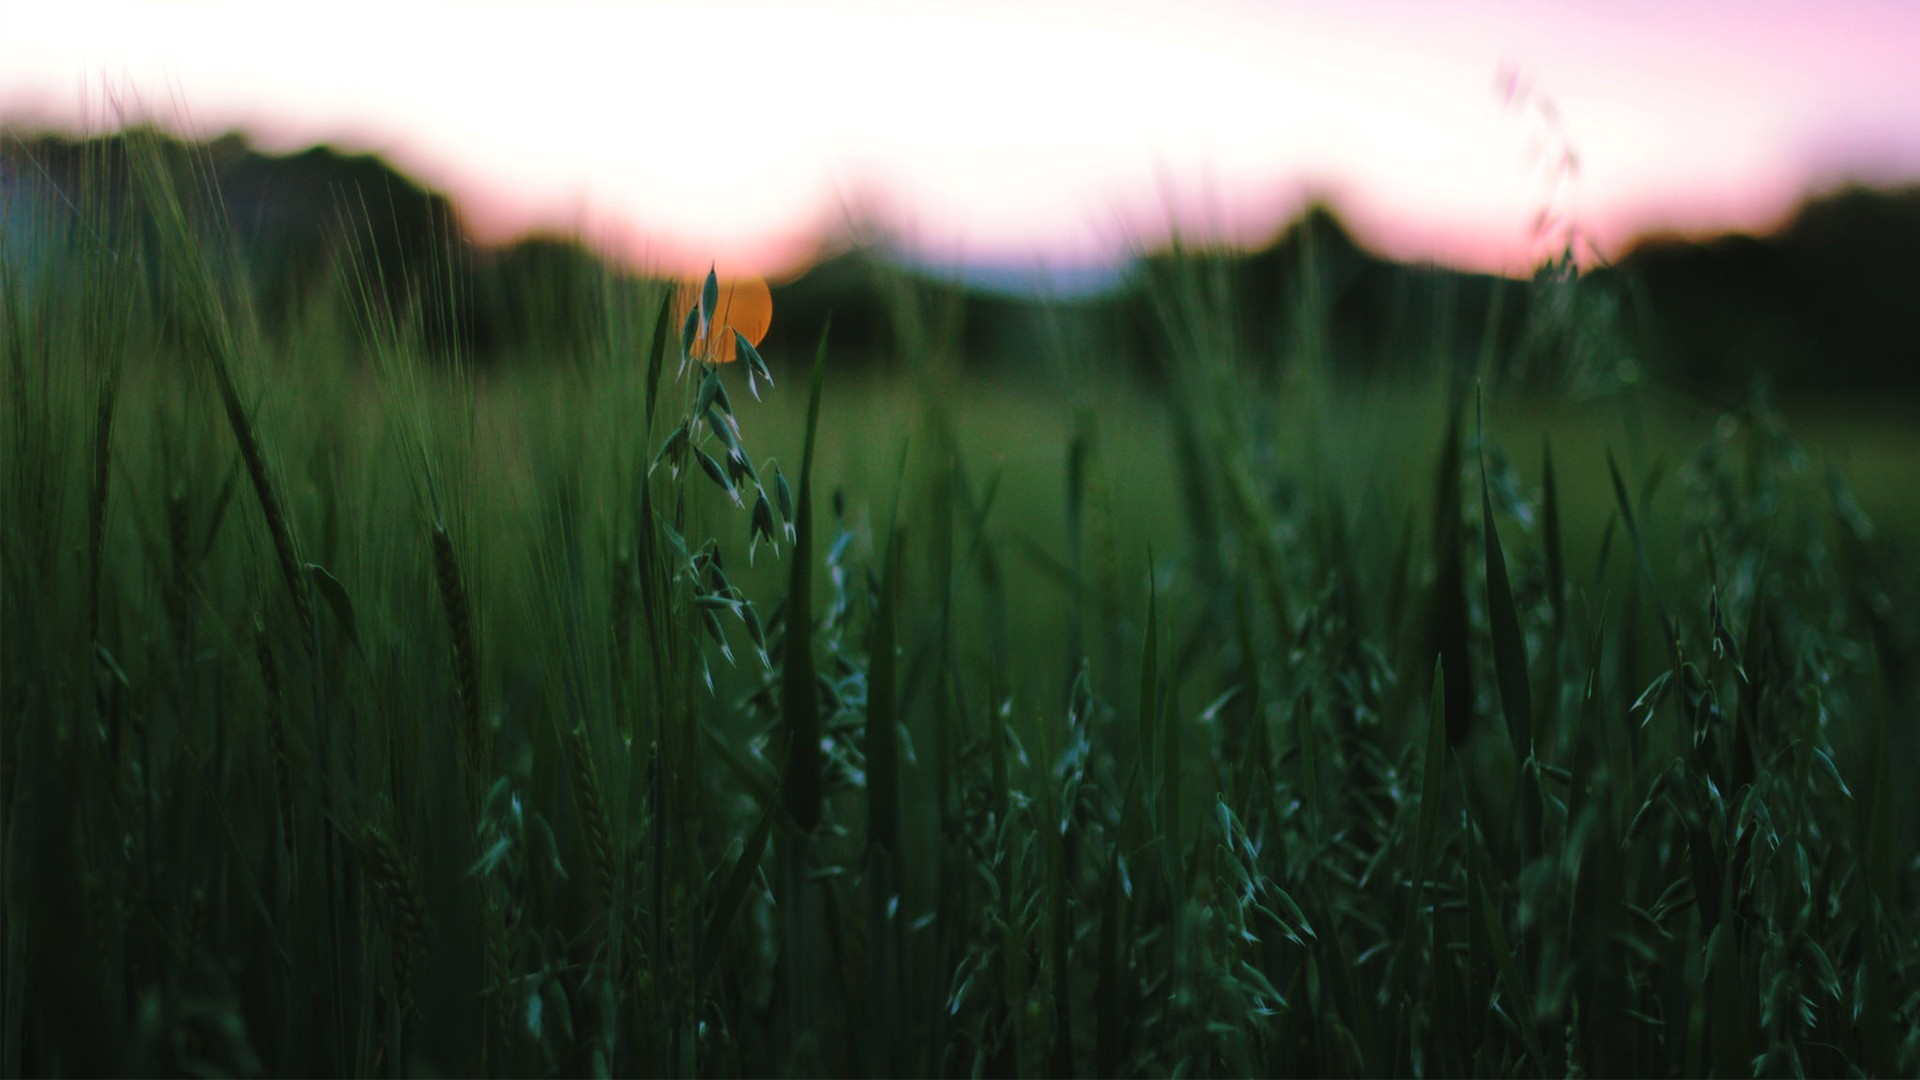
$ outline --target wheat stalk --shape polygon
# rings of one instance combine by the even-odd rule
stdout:
[[[275,791],[284,845],[290,852],[294,842],[294,819],[284,707],[279,671],[270,640],[264,627],[256,621],[255,636],[256,656],[266,694],[266,731],[272,762]]]
[[[300,563],[291,528],[276,492],[266,461],[250,418],[241,403],[224,359],[216,352],[213,366],[224,409],[257,498],[285,582],[309,650],[313,650],[313,623],[309,594],[300,571]]]
[[[169,558],[169,576],[163,587],[163,599],[173,637],[183,656],[190,645],[188,638],[189,602],[192,587],[190,570],[188,514],[184,492],[177,487],[169,493],[165,510]]]
[[[90,639],[97,642],[100,638],[101,604],[105,523],[110,494],[111,450],[117,380],[109,378],[102,382],[97,400],[95,416],[91,499],[89,505],[88,557],[89,561],[89,592],[88,603]]]
[[[393,838],[375,826],[364,831],[362,849],[367,862],[369,877],[387,900],[391,917],[391,950],[395,987],[401,1010],[403,1031],[417,1011],[411,980],[413,961],[424,943],[429,924],[424,896],[410,859]]]
[[[595,884],[603,904],[611,906],[614,893],[614,877],[617,866],[610,820],[599,783],[584,725],[578,725],[567,736],[567,752],[592,857]]]
[[[486,770],[479,698],[479,664],[477,640],[468,595],[453,544],[444,526],[436,523],[431,534],[435,573],[449,635],[455,685],[454,689],[462,742],[470,778],[477,787]]]
[[[488,1041],[488,1048],[495,1053],[503,1053],[511,1040],[513,994],[510,975],[510,948],[506,915],[495,888],[487,887],[483,901],[485,931],[484,954],[491,1007],[490,1014],[492,1037]],[[500,1063],[497,1057],[490,1064],[497,1069]]]

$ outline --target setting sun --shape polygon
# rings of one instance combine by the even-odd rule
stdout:
[[[772,319],[772,297],[767,281],[761,276],[732,279],[720,279],[718,283],[718,302],[704,333],[697,333],[690,354],[691,358],[708,363],[729,363],[737,360],[734,333],[738,332],[751,345],[758,346],[764,339]],[[677,288],[673,325],[680,325],[698,304],[704,279],[688,279]]]

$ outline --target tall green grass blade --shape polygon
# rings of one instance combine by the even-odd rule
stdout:
[[[1532,753],[1535,733],[1525,641],[1510,583],[1493,513],[1483,448],[1481,475],[1486,584],[1490,630],[1497,678],[1503,710],[1516,762],[1525,762]]]
[[[0,1061],[9,1076],[25,1076],[21,1066],[26,1027],[28,970],[36,945],[50,939],[34,900],[48,888],[47,862],[41,855],[55,769],[51,760],[54,735],[50,724],[29,723],[12,732],[14,760],[0,763],[0,770],[10,771],[6,784],[4,849],[0,849],[0,900],[5,900],[5,936],[0,942],[5,961],[0,984],[0,1039],[5,1041]]]
[[[1075,413],[1075,423],[1068,447],[1065,517],[1065,566],[1070,593],[1066,632],[1066,675],[1069,685],[1086,660],[1085,613],[1086,598],[1084,525],[1088,466],[1091,449],[1093,422],[1091,410],[1083,408]]]
[[[724,877],[720,891],[714,897],[710,915],[701,933],[698,968],[693,984],[702,995],[714,971],[719,952],[757,874],[771,835],[779,803],[768,800],[753,830],[746,839],[739,855]]]
[[[1118,850],[1114,847],[1104,871],[1099,914],[1097,953],[1097,981],[1094,988],[1096,1017],[1095,1070],[1098,1076],[1119,1076],[1124,1036],[1121,990],[1123,977],[1119,925],[1121,921],[1120,907],[1124,901],[1121,894]]]
[[[1490,951],[1502,984],[1506,987],[1518,1015],[1513,1018],[1521,1033],[1535,1070],[1545,1074],[1550,1068],[1540,1038],[1530,995],[1521,979],[1498,912],[1494,906],[1484,885],[1477,890],[1480,912]]]
[[[777,798],[777,777],[767,775],[764,768],[748,760],[732,745],[727,736],[715,730],[712,725],[703,725],[701,729],[701,742],[706,749],[712,752],[731,777],[757,802],[764,804]]]
[[[1463,960],[1457,992],[1451,995],[1460,1008],[1456,1019],[1464,1020],[1459,1033],[1460,1053],[1468,1058],[1483,1051],[1485,1016],[1481,1006],[1490,999],[1490,988],[1486,985],[1487,939],[1485,932],[1475,932],[1474,923],[1481,906],[1481,892],[1486,887],[1484,862],[1478,855],[1486,840],[1475,824],[1481,817],[1458,747],[1451,755],[1463,796],[1461,812],[1461,861],[1464,867]]]
[[[1663,633],[1670,633],[1671,621],[1668,617],[1657,578],[1654,573],[1645,541],[1634,512],[1633,504],[1614,456],[1609,448],[1606,456],[1611,480],[1617,503],[1621,511],[1639,568],[1654,600],[1656,609],[1660,615]]]
[[[998,895],[997,930],[998,948],[993,961],[1000,977],[1001,1003],[1009,1018],[1006,1030],[1008,1056],[1015,1062],[1024,1063],[1023,1053],[1031,1052],[1023,1035],[1028,983],[1028,954],[1022,906],[1021,861],[1013,856],[1019,850],[1020,838],[1013,815],[1013,792],[1008,754],[1009,735],[1004,710],[995,702],[989,700],[984,732],[988,743],[990,795],[996,836],[994,867]]]
[[[1050,1000],[1053,1028],[1049,1041],[1048,1068],[1053,1076],[1074,1076],[1073,1020],[1070,947],[1076,935],[1069,903],[1066,831],[1072,826],[1062,809],[1052,774],[1056,760],[1048,718],[1036,715],[1033,729],[1037,754],[1032,761],[1031,778],[1039,793],[1040,813],[1037,835],[1042,848],[1045,913],[1039,923],[1040,951],[1044,958],[1043,977],[1036,983]]]
[[[1421,779],[1413,829],[1413,858],[1407,867],[1411,886],[1400,928],[1400,950],[1387,1000],[1396,1010],[1397,1035],[1394,1068],[1406,1068],[1410,1057],[1424,1057],[1423,1048],[1413,1044],[1413,1017],[1422,1011],[1420,1002],[1407,999],[1407,989],[1429,977],[1433,995],[1445,994],[1449,962],[1437,951],[1441,944],[1435,920],[1422,919],[1421,907],[1427,898],[1427,879],[1432,869],[1432,848],[1446,794],[1446,667],[1434,656],[1434,676],[1427,709],[1427,740],[1421,763]],[[1427,1026],[1446,1025],[1446,1002],[1428,998]]]
[[[1176,896],[1184,896],[1187,879],[1187,839],[1184,834],[1182,789],[1185,775],[1185,761],[1178,679],[1170,679],[1167,691],[1168,700],[1161,710],[1161,760],[1164,808],[1162,817]],[[1180,930],[1176,922],[1175,933]]]
[[[1261,668],[1250,612],[1251,600],[1243,594],[1235,598],[1235,631],[1242,658],[1236,700],[1230,703],[1232,711],[1227,714],[1229,727],[1224,734],[1230,754],[1237,745],[1237,766],[1232,779],[1232,804],[1243,819],[1250,810],[1253,792],[1266,767],[1267,741],[1266,723],[1261,711],[1263,703]]]
[[[1867,815],[1865,856],[1868,882],[1879,902],[1890,909],[1899,902],[1896,890],[1896,830],[1891,760],[1894,752],[1889,738],[1888,709],[1885,679],[1879,679],[1867,709],[1866,730],[1862,740],[1871,752],[1872,790],[1864,810]],[[1875,668],[1887,662],[1876,648],[1874,654]]]
[[[1306,692],[1296,698],[1293,709],[1295,749],[1303,797],[1305,821],[1308,829],[1308,844],[1316,847],[1327,840],[1324,794],[1320,776],[1320,751],[1314,729],[1312,693]]]
[[[1417,916],[1432,863],[1432,847],[1444,801],[1444,784],[1446,748],[1445,685],[1446,676],[1443,661],[1436,657],[1427,723],[1421,782],[1416,804],[1416,829],[1411,873],[1413,889],[1407,920],[1409,931]],[[1410,936],[1403,934],[1403,942],[1411,942]]]
[[[1138,730],[1138,756],[1143,780],[1151,786],[1154,750],[1158,728],[1158,713],[1161,696],[1158,665],[1157,584],[1152,554],[1149,550],[1149,602],[1141,653],[1137,718]]]
[[[1549,440],[1543,436],[1542,449],[1542,506],[1541,510],[1542,536],[1545,555],[1546,590],[1553,617],[1556,650],[1565,631],[1567,597],[1566,593],[1564,549],[1561,528],[1561,515],[1557,484]]]
[[[672,290],[664,290],[655,316],[653,335],[646,352],[645,395],[645,410],[641,420],[642,446],[650,445],[658,397],[658,392],[670,341],[669,332],[673,302]]]
[[[813,650],[813,464],[828,331],[824,329],[815,351],[796,507],[796,529],[789,582],[781,702],[787,747],[782,790],[789,814],[802,833],[811,833],[821,817],[823,752],[821,708]]]
[[[351,598],[342,583],[318,563],[306,563],[306,569],[314,586],[333,612],[337,622],[356,651],[364,652],[357,620]]]
[[[867,760],[868,796],[868,844],[885,850],[895,865],[903,853],[900,844],[900,762],[898,733],[897,612],[904,544],[903,528],[896,524],[887,546],[873,628],[868,681],[867,721],[864,744]]]
[[[1470,680],[1471,663],[1468,651],[1470,628],[1464,561],[1464,531],[1461,519],[1460,469],[1461,465],[1459,406],[1449,408],[1448,424],[1440,452],[1434,506],[1434,547],[1436,571],[1428,612],[1428,654],[1437,653],[1449,674],[1445,684],[1448,744],[1456,747],[1467,739],[1473,708],[1473,693]]]
[[[1743,976],[1736,936],[1738,931],[1731,914],[1731,890],[1727,890],[1719,912],[1721,917],[1709,936],[1706,946],[1708,1019],[1713,1073],[1724,1076],[1752,1075],[1754,1061],[1747,994],[1743,992]]]

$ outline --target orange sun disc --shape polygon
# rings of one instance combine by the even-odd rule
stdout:
[[[770,290],[765,278],[755,277],[719,281],[719,301],[706,334],[695,338],[690,353],[694,359],[709,363],[729,363],[737,359],[734,331],[744,336],[749,343],[758,346],[770,326],[772,306]],[[697,306],[704,281],[703,277],[680,283],[676,295],[674,327],[682,325],[688,313]]]

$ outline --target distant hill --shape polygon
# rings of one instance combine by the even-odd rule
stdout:
[[[408,291],[407,279],[466,244],[452,205],[445,196],[428,190],[372,155],[344,155],[323,146],[284,156],[258,154],[241,136],[227,135],[204,145],[186,146],[161,136],[163,152],[217,189],[222,214],[218,218],[255,283],[255,294],[269,314],[282,313],[333,271],[344,244],[361,244],[369,260],[390,271],[393,301],[400,302]],[[43,206],[66,206],[81,192],[104,182],[116,195],[129,176],[126,135],[80,140],[45,134],[10,136],[0,144],[0,168],[13,182],[35,188],[56,187],[59,193],[39,199]]]
[[[1310,346],[1331,359],[1339,376],[1361,378],[1410,367],[1472,369],[1485,353],[1514,377],[1545,384],[1629,359],[1693,389],[1738,396],[1762,376],[1780,392],[1802,394],[1920,393],[1920,219],[1920,188],[1889,191],[1848,189],[1809,200],[1778,235],[1643,239],[1614,265],[1575,277],[1564,267],[1547,267],[1529,281],[1388,260],[1358,244],[1329,206],[1316,205],[1256,250],[1145,254],[1115,291],[1093,298],[1042,302],[959,288],[859,254],[835,257],[774,294],[786,340],[810,340],[832,308],[836,342],[858,352],[883,349],[894,334],[877,279],[914,282],[931,319],[951,329],[971,362],[1018,368],[1052,335],[1081,341],[1151,377],[1169,348],[1223,348],[1245,363],[1274,363]],[[1168,299],[1192,296],[1207,325],[1192,325]]]
[[[1255,251],[1144,254],[1109,293],[1054,301],[968,288],[864,250],[836,253],[774,290],[776,316],[766,350],[804,356],[831,314],[836,358],[845,365],[892,363],[903,348],[941,348],[972,365],[1013,372],[1050,362],[1060,347],[1084,350],[1151,379],[1172,348],[1207,348],[1250,364],[1276,366],[1306,349],[1330,358],[1340,376],[1362,378],[1407,367],[1470,369],[1486,354],[1518,377],[1550,382],[1585,364],[1614,363],[1623,352],[1687,386],[1736,394],[1761,375],[1785,392],[1914,393],[1920,389],[1920,194],[1849,189],[1811,199],[1777,235],[1644,239],[1614,265],[1571,284],[1566,273],[1546,273],[1530,282],[1394,262],[1365,249],[1346,231],[1333,208],[1317,204]],[[268,315],[298,305],[350,246],[380,267],[379,296],[396,311],[421,310],[430,343],[483,362],[577,352],[594,341],[593,315],[608,284],[633,283],[563,236],[536,237],[503,249],[478,249],[462,231],[456,205],[372,156],[342,154],[322,146],[282,157],[258,153],[236,135],[203,146],[171,148],[217,185],[234,243]],[[123,178],[124,136],[79,143],[56,135],[13,135],[0,144],[0,172],[15,205],[57,206],[46,186],[78,191],[89,168]]]
[[[1637,287],[1647,346],[1660,368],[1696,385],[1718,387],[1744,383],[1758,373],[1788,391],[1914,392],[1920,385],[1920,197],[1919,187],[1890,191],[1849,188],[1806,202],[1781,231],[1770,237],[1726,236],[1697,240],[1653,236],[1640,242],[1619,262],[1620,273]]]

